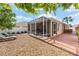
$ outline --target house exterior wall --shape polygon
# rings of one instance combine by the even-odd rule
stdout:
[[[52,28],[54,23],[55,24],[56,24],[57,27],[56,31],[57,31],[56,35],[62,34],[64,31],[64,27],[63,23],[56,21],[52,19]],[[53,32],[53,27],[52,30],[52,37],[54,35]],[[49,27],[51,27],[50,24]]]
[[[69,26],[67,25],[65,25],[65,29],[69,29]]]
[[[59,23],[56,24],[58,24],[57,27],[57,29],[59,25],[59,29],[57,30],[57,34],[62,34],[64,31],[63,24]]]

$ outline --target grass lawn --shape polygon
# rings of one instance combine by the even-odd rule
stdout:
[[[0,55],[7,55],[11,56],[9,55],[17,56],[15,55],[20,56],[20,55],[25,56],[30,56],[28,55],[33,56],[37,56],[41,55],[42,56],[43,55],[47,56],[54,55],[56,56],[61,55],[69,55],[67,56],[71,55],[73,55],[65,51],[50,45],[39,40],[29,36],[28,34],[18,34],[17,37],[17,39],[12,41],[0,42]]]

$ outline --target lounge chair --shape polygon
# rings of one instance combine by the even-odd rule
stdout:
[[[2,32],[4,33],[0,33],[5,36],[17,36],[14,34],[9,34],[5,32],[6,33]]]
[[[15,40],[16,38],[16,36],[7,36],[0,34],[0,42],[6,41]]]

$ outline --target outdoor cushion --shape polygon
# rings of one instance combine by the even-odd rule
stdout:
[[[1,34],[0,35],[0,42],[5,41],[12,40],[16,39],[16,36],[7,36],[7,37]]]

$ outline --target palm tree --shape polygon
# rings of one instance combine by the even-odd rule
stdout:
[[[63,18],[63,21],[67,23],[68,25],[72,26],[71,23],[73,20],[71,16]]]

